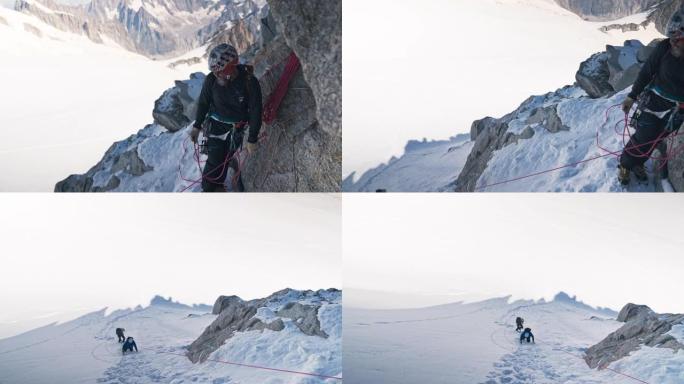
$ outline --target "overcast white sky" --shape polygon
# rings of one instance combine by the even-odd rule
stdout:
[[[123,308],[147,303],[157,293],[185,303],[204,303],[212,305],[218,296],[235,294],[247,299],[262,297],[286,287],[300,289],[341,288],[341,204],[338,196],[318,194],[255,194],[225,195],[118,194],[94,195],[0,194],[2,250],[0,274],[0,338],[22,328],[22,322],[34,326],[42,322],[72,317],[74,313],[106,307]]]
[[[684,259],[682,253],[684,242],[680,224],[684,215],[684,197],[680,194],[659,195],[557,194],[467,194],[463,195],[411,194],[345,194],[343,204],[345,305],[355,304],[350,289],[358,289],[409,294],[415,307],[421,305],[416,295],[436,296],[445,303],[444,295],[454,295],[453,299],[512,295],[516,298],[550,299],[562,289],[593,306],[607,306],[617,310],[628,302],[647,304],[656,311],[684,313],[681,295],[684,290]],[[385,307],[383,302],[371,303],[374,298],[366,294],[363,298],[364,307]],[[437,305],[433,299],[426,297],[422,305]]]
[[[625,33],[619,32],[602,33],[598,29],[601,24],[587,22],[558,6],[551,0],[345,0],[343,10],[344,46],[343,50],[344,140],[343,173],[362,172],[401,154],[408,140],[445,139],[459,133],[469,133],[472,121],[489,116],[499,117],[510,112],[531,95],[546,93],[573,82],[580,63],[594,53],[605,49],[605,44],[621,44],[628,39],[638,38],[646,42],[661,36],[653,27],[646,31]]]

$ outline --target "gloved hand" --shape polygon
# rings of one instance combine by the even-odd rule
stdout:
[[[248,154],[252,154],[256,151],[258,147],[258,143],[253,143],[247,142],[247,144],[246,146]]]
[[[190,137],[193,143],[197,143],[198,138],[201,131],[201,128],[195,127],[193,127],[190,133]]]
[[[622,109],[625,114],[628,114],[632,107],[635,101],[635,100],[629,97],[628,97],[623,101],[622,105]]]

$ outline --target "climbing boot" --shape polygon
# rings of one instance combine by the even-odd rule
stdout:
[[[642,182],[648,181],[648,175],[643,165],[635,165],[631,170],[639,181]]]
[[[618,169],[618,179],[623,186],[629,185],[630,181],[630,170],[619,164]]]

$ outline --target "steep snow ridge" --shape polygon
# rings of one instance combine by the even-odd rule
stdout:
[[[352,383],[384,382],[401,383],[514,383],[518,384],[545,383],[630,383],[625,378],[612,372],[591,370],[583,361],[582,356],[584,348],[594,344],[622,325],[614,320],[615,312],[602,309],[595,309],[565,295],[560,295],[552,302],[523,300],[511,301],[507,297],[466,304],[451,304],[413,310],[365,310],[345,308],[345,382]],[[514,328],[517,315],[525,318],[525,326],[532,328],[537,342],[533,345],[520,345]],[[633,372],[626,368],[625,373]]]
[[[602,99],[592,99],[577,96],[582,94],[582,90],[575,87],[560,90],[542,97],[546,106],[553,105],[564,125],[570,127],[568,131],[552,133],[538,126],[532,127],[534,131],[533,137],[527,140],[522,140],[496,151],[478,180],[476,190],[494,192],[510,191],[549,192],[612,192],[624,190],[615,176],[618,161],[615,156],[607,156],[576,167],[570,167],[557,171],[535,176],[521,181],[516,181],[484,188],[485,186],[598,156],[606,153],[597,146],[596,139],[597,132],[602,147],[619,152],[623,145],[622,136],[615,133],[615,124],[625,116],[615,107],[609,117],[608,123],[604,125],[606,111],[612,106],[620,104],[630,89],[625,90],[611,97]],[[636,191],[654,191],[659,186],[653,182],[647,185],[633,184],[630,189]],[[646,167],[653,168],[649,160]]]
[[[238,332],[225,344],[213,353],[205,363],[193,364],[185,356],[188,347],[218,316],[210,313],[206,305],[189,306],[159,297],[153,298],[149,307],[114,311],[106,316],[104,310],[92,313],[62,324],[44,327],[13,337],[0,340],[0,370],[3,374],[2,382],[42,383],[47,382],[90,383],[116,383],[130,379],[140,383],[157,382],[177,383],[186,382],[217,383],[269,383],[276,384],[339,383],[338,379],[324,379],[306,375],[232,365],[224,363],[229,362],[331,376],[342,375],[341,351],[342,315],[341,292],[333,290],[309,291],[285,290],[275,294],[264,308],[276,308],[298,299],[300,304],[319,303],[318,319],[329,338],[304,335],[295,323],[285,318],[285,327],[280,331],[256,331]],[[127,336],[134,336],[140,352],[122,356],[114,331],[118,327],[125,328]]]
[[[382,164],[366,172],[354,183],[355,176],[354,172],[346,178],[343,184],[343,192],[371,192],[382,189],[391,192],[416,192],[453,190],[455,181],[462,168],[453,164],[464,164],[473,144],[469,139],[469,135],[463,134],[452,137],[448,140],[436,141],[411,141],[406,145],[404,153],[400,158],[393,158],[386,164]]]
[[[19,382],[34,383],[57,382],[71,383],[116,382],[123,377],[139,377],[142,381],[161,377],[150,368],[150,363],[161,356],[153,352],[158,348],[173,350],[181,349],[216,317],[205,312],[186,308],[152,305],[145,308],[118,310],[106,315],[104,309],[68,322],[41,328],[13,337],[0,340],[0,370],[3,374],[2,380],[11,383]],[[117,343],[114,332],[117,327],[125,327],[127,336],[133,336],[140,350],[138,354],[121,356],[121,345]],[[192,374],[193,365],[180,356],[172,364],[176,374],[187,371],[188,376]]]

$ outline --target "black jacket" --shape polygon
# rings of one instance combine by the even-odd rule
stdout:
[[[216,113],[222,118],[237,121],[247,121],[249,125],[249,131],[248,142],[253,143],[257,142],[262,123],[262,97],[261,90],[258,80],[248,72],[246,66],[238,65],[238,77],[221,87],[213,73],[206,75],[199,98],[194,126],[200,128],[208,114]]]
[[[653,80],[652,86],[655,87],[665,95],[680,102],[684,102],[684,57],[675,57],[671,52],[670,39],[665,39],[658,44],[641,69],[637,78],[629,95],[630,98],[636,99]]]
[[[137,353],[139,351],[135,342],[132,338],[128,338],[125,342],[122,347],[122,351],[124,352],[127,350],[131,350],[131,352],[134,348]]]

